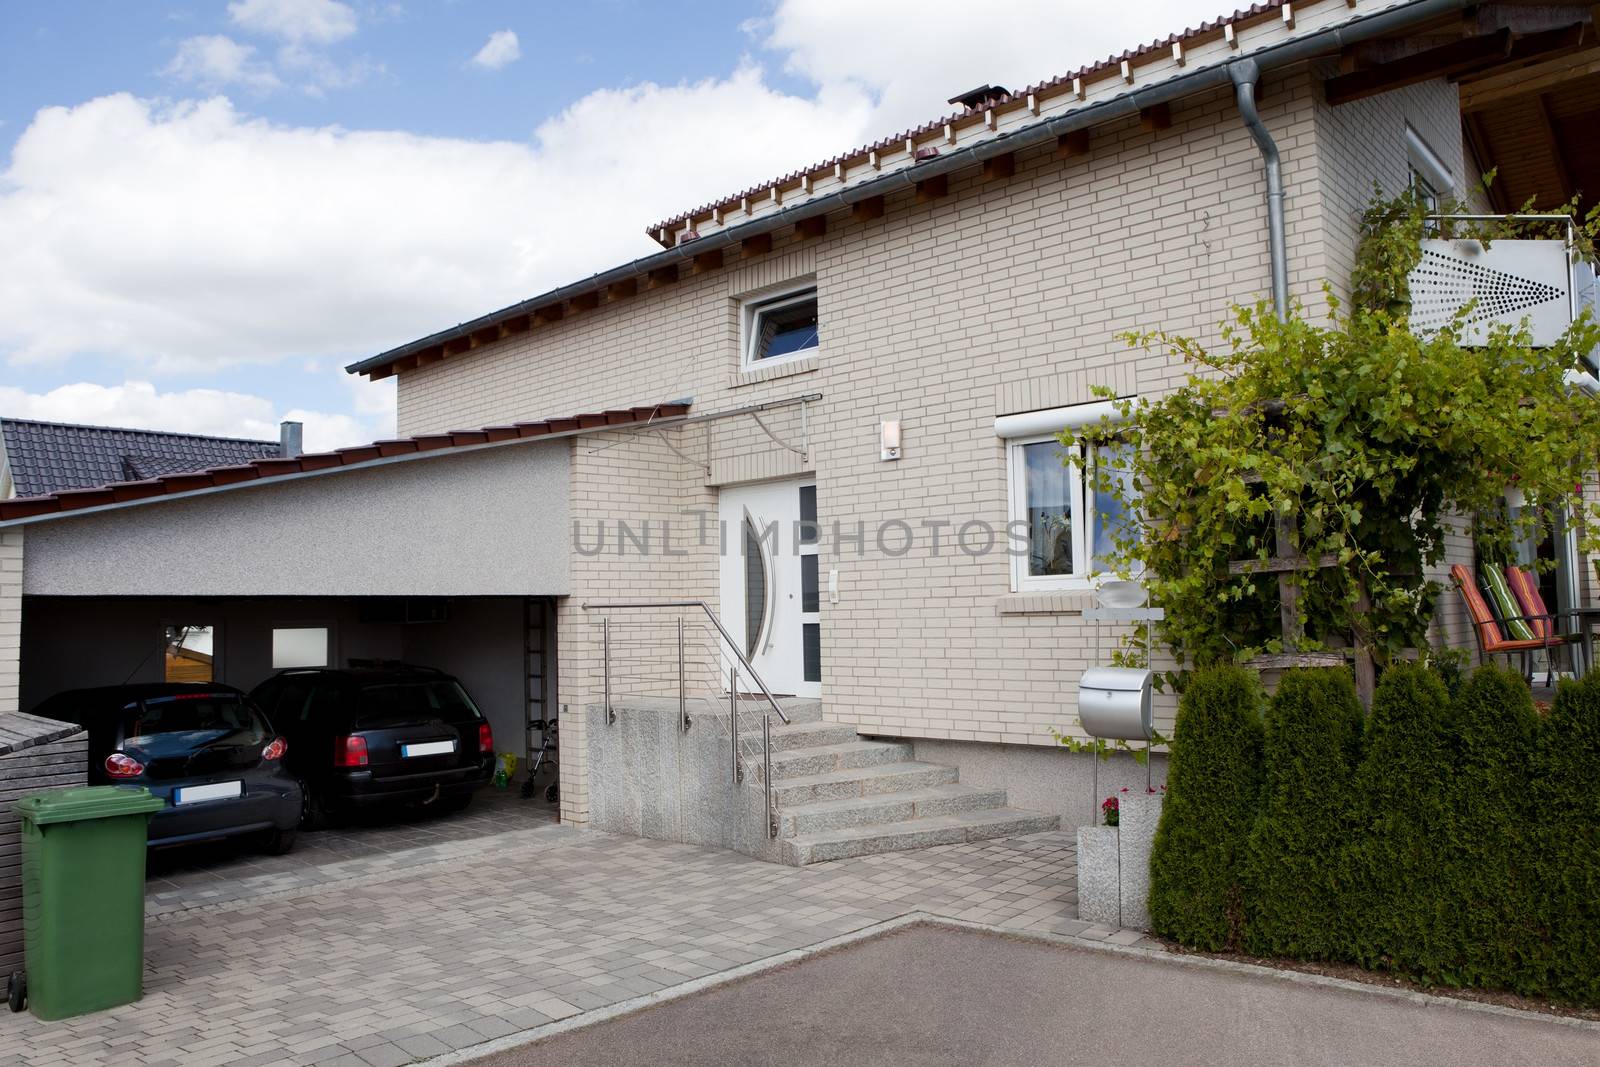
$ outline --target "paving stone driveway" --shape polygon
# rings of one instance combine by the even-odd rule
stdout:
[[[309,883],[258,881],[259,895],[200,905],[193,895],[150,908],[145,999],[135,1005],[47,1026],[26,1015],[0,1017],[0,1065],[78,1067],[102,1064],[336,1064],[342,1067],[392,1067],[638,996],[916,911],[1013,927],[1132,942],[1136,935],[1077,921],[1071,831],[789,868],[709,849],[537,825],[324,865]]]

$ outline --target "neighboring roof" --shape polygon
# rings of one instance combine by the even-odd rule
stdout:
[[[1336,52],[1341,46],[1446,16],[1467,5],[1468,0],[1272,0],[1013,93],[1004,104],[949,116],[668,220],[651,229],[665,249],[353,363],[345,369],[375,380],[440,361],[680,279],[679,267],[691,263],[695,272],[721,268],[725,249],[740,258],[771,250],[771,234],[792,223],[798,240],[826,233],[826,214],[854,207],[955,171],[980,164],[1055,137],[1064,151],[1093,125],[1138,115],[1142,109],[1229,83],[1228,68],[1247,59],[1264,68]],[[714,229],[695,230],[699,218],[711,219]]]
[[[687,400],[468,430],[426,434],[288,458],[259,458],[246,462],[140,480],[115,480],[94,488],[77,488],[0,502],[0,524],[46,518],[60,513],[158,502],[163,498],[247,487],[265,481],[315,473],[331,473],[462,450],[565,435],[584,431],[653,423],[686,415],[690,405]]]
[[[17,497],[36,496],[63,490],[93,487],[119,481],[135,481],[212,466],[238,464],[280,455],[279,442],[0,418],[0,436]]]

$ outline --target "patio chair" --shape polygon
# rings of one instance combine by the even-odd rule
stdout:
[[[1469,616],[1480,653],[1485,658],[1505,654],[1509,666],[1512,657],[1520,655],[1522,673],[1528,680],[1532,678],[1532,652],[1543,650],[1552,653],[1547,664],[1547,683],[1554,685],[1554,650],[1577,641],[1577,635],[1557,633],[1554,616],[1547,611],[1528,611],[1526,604],[1511,599],[1515,594],[1497,597],[1511,612],[1493,610],[1489,598],[1474,579],[1472,572],[1466,565],[1456,564],[1450,568],[1451,577],[1461,594]],[[1532,603],[1540,609],[1544,606],[1530,575],[1522,575],[1517,581],[1504,583],[1501,588],[1509,590],[1525,583],[1532,587]],[[1511,636],[1513,626],[1520,636]]]

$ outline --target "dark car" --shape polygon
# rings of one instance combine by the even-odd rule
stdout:
[[[491,728],[457,679],[442,672],[409,664],[351,669],[314,668],[284,670],[255,688],[251,694],[289,740],[289,766],[308,789],[307,824],[311,826],[364,809],[417,805],[450,811],[465,808],[478,788],[492,776],[495,758]]]
[[[84,726],[88,734],[89,779],[92,784],[139,785],[165,800],[167,806],[152,817],[149,828],[150,845],[165,845],[258,833],[266,850],[278,855],[291,849],[303,811],[303,790],[284,762],[288,742],[273,730],[268,719],[242,691],[226,685],[206,683],[155,683],[64,691],[49,698],[33,710],[39,715]]]

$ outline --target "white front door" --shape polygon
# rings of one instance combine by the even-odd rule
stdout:
[[[723,489],[719,498],[724,545],[721,561],[721,618],[740,650],[775,695],[820,696],[820,600],[815,483],[789,482]]]

